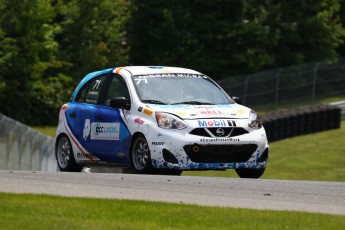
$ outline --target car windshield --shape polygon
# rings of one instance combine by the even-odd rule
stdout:
[[[141,75],[136,75],[132,78],[138,95],[141,101],[145,103],[160,104],[191,104],[195,105],[229,104],[233,103],[225,93],[205,75],[189,74],[178,74],[171,73],[167,74]]]

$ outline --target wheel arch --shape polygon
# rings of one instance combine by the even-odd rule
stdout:
[[[69,141],[71,142],[71,141],[68,135],[64,133],[60,133],[60,135],[59,133],[55,139],[55,144],[54,148],[55,154],[56,152],[60,138],[64,137],[68,138]]]

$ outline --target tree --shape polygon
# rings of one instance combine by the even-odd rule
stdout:
[[[110,67],[128,65],[128,48],[126,42],[126,24],[129,19],[128,12],[128,1],[124,0],[101,0],[97,1],[91,0],[58,0],[54,7],[56,8],[58,14],[55,21],[62,27],[62,33],[56,38],[60,46],[60,58],[71,64],[67,73],[75,79],[76,83],[89,72]]]
[[[276,9],[270,11],[270,17],[268,21],[268,26],[278,34],[276,46],[273,51],[275,54],[275,63],[270,67],[281,67],[305,63],[327,60],[334,60],[340,57],[337,51],[338,47],[342,44],[345,35],[345,31],[341,24],[339,17],[340,0],[296,0],[282,1],[274,0],[269,4]]]
[[[1,0],[0,15],[0,22],[2,30],[0,34],[1,42],[0,40],[1,47],[0,51],[5,55],[1,58],[0,65],[2,82],[1,86],[2,96],[0,99],[1,111],[7,115],[15,118],[23,122],[32,124],[44,122],[45,116],[51,116],[51,111],[45,105],[52,101],[48,94],[44,95],[43,92],[47,86],[43,84],[51,77],[49,73],[52,69],[61,68],[64,64],[56,59],[56,51],[59,45],[54,41],[54,37],[58,30],[58,26],[51,23],[54,16],[54,12],[49,0]],[[49,100],[43,100],[44,96]],[[40,113],[39,117],[35,116]],[[56,110],[54,116],[56,117]]]
[[[296,0],[288,1],[266,0],[262,1],[248,0],[219,0],[211,1],[201,0],[179,1],[146,1],[132,0],[132,18],[129,30],[130,58],[132,64],[165,65],[178,65],[197,69],[216,78],[222,78],[233,75],[252,73],[265,69],[282,67],[291,65],[328,59],[333,59],[338,57],[336,50],[344,38],[344,31],[337,17],[339,9],[339,0]]]

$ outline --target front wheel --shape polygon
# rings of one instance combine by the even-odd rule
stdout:
[[[131,150],[131,157],[132,163],[135,169],[138,173],[146,174],[153,173],[153,167],[151,161],[150,150],[147,141],[144,136],[140,135],[134,139]]]
[[[236,170],[236,172],[240,178],[252,178],[256,179],[260,178],[263,174],[265,170],[265,168],[256,169],[244,168],[239,168],[234,170]]]
[[[56,147],[55,153],[58,166],[61,171],[66,172],[81,172],[81,171],[83,167],[77,164],[75,160],[71,144],[67,136],[61,136],[58,140]]]

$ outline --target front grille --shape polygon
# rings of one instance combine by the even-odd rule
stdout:
[[[238,136],[249,133],[249,132],[242,128],[236,127],[223,127],[221,128],[196,128],[191,131],[190,134],[199,136],[208,137],[233,137]],[[216,131],[218,130],[219,132],[219,129],[221,129],[224,131],[221,135],[218,133],[221,133]]]
[[[202,145],[195,144],[191,145],[184,145],[184,149],[188,156],[193,162],[198,163],[231,163],[244,162],[248,161],[254,152],[257,148],[257,144],[233,145]]]

